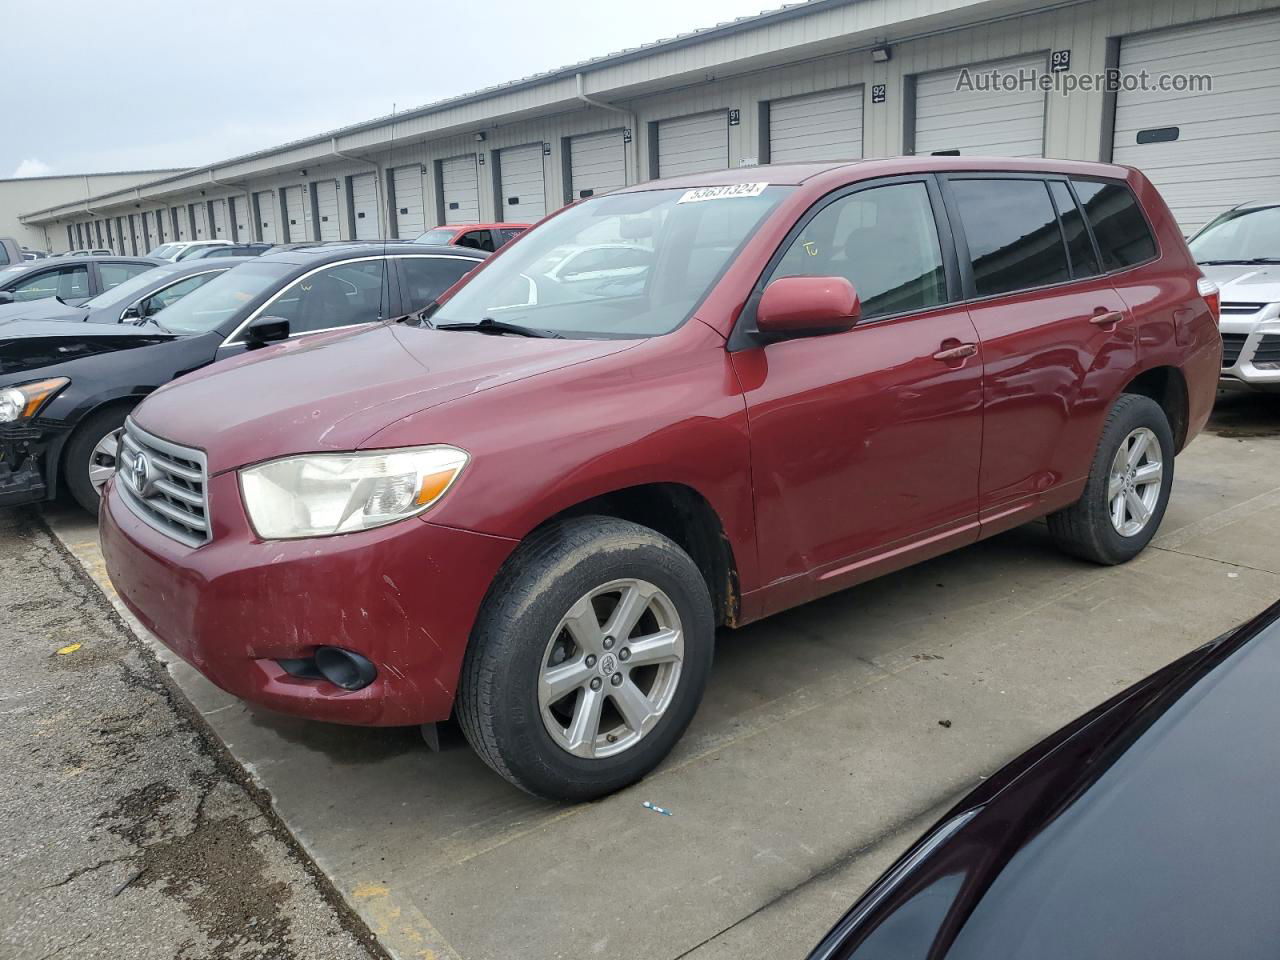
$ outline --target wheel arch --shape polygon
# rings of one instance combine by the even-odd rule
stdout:
[[[1183,372],[1175,366],[1163,365],[1149,368],[1134,376],[1121,390],[1121,394],[1127,393],[1145,396],[1151,399],[1161,407],[1169,422],[1174,438],[1175,452],[1181,452],[1186,443],[1189,421],[1189,400],[1187,383]]]
[[[732,626],[739,624],[741,594],[738,567],[733,548],[720,516],[705,496],[691,486],[673,482],[651,482],[620,488],[593,496],[561,510],[535,526],[530,533],[562,520],[580,516],[603,515],[629,521],[653,530],[669,538],[687,552],[702,574],[711,596],[717,624]]]

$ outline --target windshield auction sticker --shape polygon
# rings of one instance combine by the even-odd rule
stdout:
[[[741,197],[752,197],[759,196],[768,187],[768,182],[759,182],[697,188],[688,190],[679,198],[678,203],[690,203]]]

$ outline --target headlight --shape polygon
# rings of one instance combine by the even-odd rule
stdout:
[[[452,446],[435,445],[424,447],[342,454],[314,454],[284,458],[240,471],[240,478],[245,506],[254,529],[263,539],[283,539],[322,536],[374,528],[422,513],[440,499],[468,463],[468,453]]]
[[[52,378],[45,380],[21,385],[0,390],[0,424],[33,417],[47,401],[70,382],[68,378]]]

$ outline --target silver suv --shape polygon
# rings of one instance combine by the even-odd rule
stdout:
[[[1219,286],[1221,302],[1221,331],[1223,343],[1222,380],[1224,386],[1245,386],[1257,389],[1280,391],[1280,201],[1244,203],[1216,217],[1190,241],[1190,248],[1206,277]]]

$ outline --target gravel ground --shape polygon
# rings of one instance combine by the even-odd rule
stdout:
[[[268,805],[179,694],[175,695],[157,661],[124,627],[108,603],[31,510],[0,511],[0,643],[6,655],[0,677],[0,955],[3,960],[190,958],[211,960],[269,960],[385,957],[370,935],[297,848]]]

